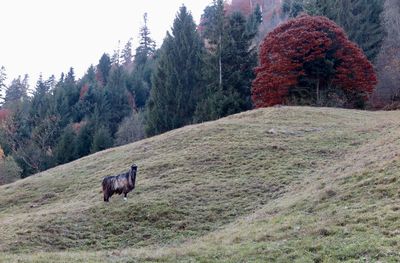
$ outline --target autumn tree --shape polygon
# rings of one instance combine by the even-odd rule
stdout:
[[[260,65],[256,70],[257,76],[253,83],[252,92],[252,98],[256,107],[263,107],[286,103],[294,102],[311,105],[326,105],[350,107],[361,107],[373,90],[377,82],[375,73],[371,64],[357,45],[349,41],[344,31],[332,21],[324,17],[302,16],[284,23],[268,34],[262,45],[259,57]]]

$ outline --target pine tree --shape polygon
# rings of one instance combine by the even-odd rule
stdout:
[[[168,33],[162,45],[156,71],[154,75],[148,110],[148,121],[147,132],[152,135],[157,134],[173,129],[181,127],[192,122],[195,109],[198,101],[200,91],[200,74],[202,66],[201,59],[203,48],[203,44],[196,30],[196,25],[191,14],[187,10],[185,6],[182,6],[175,18],[172,29],[172,34]]]
[[[224,81],[223,84],[223,90],[228,91],[229,95],[227,96],[233,96],[230,103],[233,107],[229,107],[229,111],[221,110],[221,115],[224,116],[250,109],[252,105],[251,102],[251,83],[255,76],[253,70],[257,65],[257,55],[255,50],[252,46],[252,40],[255,35],[255,31],[248,33],[246,20],[242,14],[238,13],[235,13],[230,16],[225,28],[227,39],[223,42],[222,55],[222,64],[224,65],[222,73]]]
[[[259,30],[259,27],[262,22],[262,15],[261,8],[259,4],[257,4],[256,7],[253,12],[249,17],[246,24],[246,34],[249,36],[255,37],[257,34]]]
[[[120,64],[121,54],[120,43],[120,39],[118,42],[117,49],[116,48],[113,52],[113,55],[111,57],[111,61],[112,65],[116,65],[119,66]]]
[[[208,49],[214,58],[211,58],[210,64],[216,64],[211,68],[215,73],[209,72],[209,73],[216,76],[213,76],[217,82],[217,84],[220,88],[222,85],[222,43],[224,36],[224,24],[225,20],[224,1],[222,0],[213,0],[213,4],[205,9],[202,19],[201,27],[205,29],[203,31],[203,36],[207,41],[209,46]]]
[[[23,79],[22,80],[20,75],[17,79],[13,80],[10,86],[6,89],[4,103],[5,107],[12,107],[16,106],[15,104],[27,99],[28,95],[27,92],[29,87],[28,82],[28,75],[25,75]]]
[[[155,52],[156,43],[155,42],[150,36],[151,33],[149,29],[147,24],[148,22],[147,14],[146,12],[143,16],[144,24],[140,29],[139,37],[139,45],[137,49],[136,47],[135,62],[136,66],[141,66],[145,65],[147,59],[152,56]]]
[[[93,131],[94,123],[90,122],[92,123],[87,123],[83,125],[78,132],[76,139],[75,154],[76,158],[79,158],[87,155],[90,154],[92,147],[93,135]]]
[[[128,70],[130,70],[131,67],[133,62],[132,47],[132,39],[131,39],[125,44],[124,48],[121,53],[122,65]]]
[[[128,116],[132,109],[129,103],[129,99],[130,93],[127,88],[126,84],[127,80],[126,73],[121,65],[113,65],[113,68],[111,69],[109,78],[107,86],[106,86],[103,94],[104,98],[104,102],[103,106],[105,107],[104,112],[100,113],[105,121],[103,126],[108,128],[113,136],[117,130],[119,124],[124,117]]]
[[[307,8],[305,0],[284,0],[282,3],[282,15],[290,18],[294,18],[301,14],[301,13],[306,11]]]
[[[350,40],[358,44],[363,50],[370,61],[374,61],[381,47],[383,39],[385,35],[384,29],[381,23],[381,15],[383,11],[383,4],[384,0],[313,0],[307,5],[308,13],[315,15],[320,15],[325,16],[334,21],[345,30],[348,35]]]
[[[47,96],[50,89],[49,83],[44,81],[42,75],[40,75],[36,85],[35,91],[33,93],[33,97],[31,101],[31,108],[30,110],[32,115],[35,115],[39,120],[45,116],[48,106],[48,100]]]
[[[154,40],[150,37],[150,31],[147,24],[148,22],[147,13],[143,15],[144,25],[140,28],[139,41],[139,45],[136,50],[135,59],[134,69],[128,84],[128,88],[134,96],[136,107],[140,108],[144,108],[149,96],[151,87],[151,75],[154,70],[155,60],[155,44]]]
[[[70,69],[66,76],[62,76],[62,77],[58,83],[56,88],[54,92],[54,104],[55,110],[62,118],[60,121],[62,127],[66,127],[71,121],[74,122],[80,117],[75,108],[76,103],[79,101],[80,93],[80,89],[77,85],[75,78],[75,74],[73,68]]]
[[[100,58],[98,66],[97,64],[96,74],[96,78],[101,87],[103,87],[106,85],[107,85],[109,73],[111,68],[111,59],[109,55],[104,53],[101,58]]]
[[[104,127],[101,127],[95,131],[93,138],[92,147],[91,151],[92,153],[107,149],[113,145],[113,142],[111,134],[109,130],[110,129],[108,129]]]
[[[56,147],[56,157],[58,164],[63,164],[72,161],[76,159],[75,142],[76,136],[74,132],[71,127],[67,127],[62,134],[59,139],[58,143]]]
[[[195,121],[205,121],[220,118],[235,113],[250,109],[252,105],[250,96],[251,92],[251,82],[254,77],[253,69],[257,64],[256,50],[252,42],[256,34],[257,23],[260,22],[257,8],[247,21],[241,13],[234,13],[226,17],[222,17],[223,29],[207,24],[211,20],[204,19],[207,17],[215,17],[211,14],[220,9],[216,6],[211,11],[206,9],[207,16],[203,16],[204,36],[212,38],[205,59],[207,66],[204,73],[207,92],[197,107]],[[221,43],[217,42],[218,31],[221,35]],[[219,75],[219,80],[217,81],[216,75]],[[223,11],[218,14],[223,16]],[[206,38],[207,42],[210,39]]]

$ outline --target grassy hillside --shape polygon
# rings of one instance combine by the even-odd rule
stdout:
[[[126,146],[108,150],[47,171],[10,185],[0,187],[0,261],[59,262],[133,262],[140,261],[163,262],[189,261],[212,262],[259,262],[272,261],[285,262],[388,261],[397,262],[400,258],[400,112],[372,112],[318,108],[283,107],[256,110],[236,115],[213,122],[190,126]],[[133,161],[139,166],[137,188],[128,195],[128,201],[124,202],[121,196],[113,196],[109,204],[103,202],[100,185],[102,177],[127,170]]]

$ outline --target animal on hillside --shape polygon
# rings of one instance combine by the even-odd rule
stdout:
[[[128,172],[124,173],[114,176],[108,176],[103,179],[102,184],[103,193],[105,202],[109,202],[109,198],[114,194],[120,194],[118,195],[124,194],[124,199],[126,202],[127,198],[127,194],[132,191],[135,187],[136,175],[137,169],[137,165],[133,164]]]

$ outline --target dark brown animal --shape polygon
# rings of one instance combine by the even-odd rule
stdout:
[[[104,178],[102,182],[102,187],[103,191],[104,199],[105,202],[109,202],[109,198],[114,194],[120,194],[118,195],[124,194],[124,200],[127,200],[127,194],[135,188],[136,175],[137,169],[137,167],[134,163],[129,171],[129,172],[124,173],[114,176],[109,176]]]

